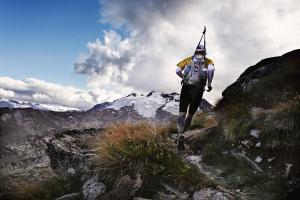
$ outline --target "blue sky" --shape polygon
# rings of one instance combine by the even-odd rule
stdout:
[[[155,90],[167,93],[180,92],[180,78],[175,75],[176,64],[182,59],[192,54],[198,42],[204,25],[207,27],[207,56],[214,61],[216,69],[212,85],[213,89],[210,93],[205,93],[204,98],[213,103],[220,99],[222,91],[237,79],[244,70],[265,58],[279,56],[300,47],[300,20],[300,0],[257,0],[247,1],[228,0],[224,1],[214,0],[97,0],[0,0],[0,97],[25,101],[30,101],[50,106],[60,106],[83,109],[87,109],[98,103],[109,101],[125,96],[132,92],[145,93]]]
[[[78,55],[86,50],[86,45],[88,41],[92,41],[98,37],[102,38],[103,30],[110,26],[99,23],[99,12],[100,8],[97,0],[53,0],[49,1],[31,0],[0,0],[0,75],[12,77],[16,79],[23,79],[27,77],[33,77],[65,85],[73,85],[80,88],[84,88],[86,77],[74,73],[73,66],[77,59]]]

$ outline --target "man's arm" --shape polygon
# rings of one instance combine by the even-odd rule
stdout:
[[[215,69],[213,64],[209,64],[208,67],[208,91],[207,89],[208,92],[212,90],[212,86],[211,86],[214,74]]]
[[[182,69],[179,67],[177,67],[176,70],[176,74],[181,78],[183,78]]]

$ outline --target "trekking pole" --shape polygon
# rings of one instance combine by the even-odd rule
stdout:
[[[196,52],[197,48],[201,43],[201,42],[204,37],[204,46],[206,49],[206,42],[205,35],[206,31],[206,27],[205,25],[202,33],[202,35],[198,44],[196,47],[196,49],[194,55]]]

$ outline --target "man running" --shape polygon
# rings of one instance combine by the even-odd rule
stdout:
[[[179,116],[177,120],[178,140],[178,150],[183,150],[185,149],[183,141],[184,138],[182,134],[186,131],[190,124],[194,115],[198,108],[201,102],[204,90],[207,82],[208,92],[212,90],[211,84],[213,79],[215,69],[214,64],[212,60],[205,57],[206,55],[206,50],[204,46],[199,44],[196,49],[194,56],[185,59],[177,64],[176,74],[182,79],[182,86],[180,96],[179,112]]]

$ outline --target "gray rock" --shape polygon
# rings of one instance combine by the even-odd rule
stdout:
[[[8,145],[2,146],[0,143],[0,191],[8,190],[19,182],[26,181],[41,181],[46,179],[54,175],[52,170],[50,167],[50,159],[45,154],[46,146],[42,140],[41,136],[28,136],[23,143],[12,143]],[[1,138],[0,142],[1,143]]]
[[[288,178],[291,173],[291,169],[293,166],[293,164],[287,163],[285,163],[286,168],[285,173],[285,177]]]
[[[176,195],[172,194],[166,194],[159,192],[154,196],[154,199],[157,200],[180,200]]]
[[[253,129],[250,131],[250,135],[258,139],[260,136],[261,131],[257,129]]]
[[[207,189],[203,189],[194,193],[193,196],[193,200],[228,200],[228,195],[218,191],[210,189],[211,188],[205,188]]]
[[[259,172],[263,172],[263,171],[259,166],[258,164],[253,161],[247,156],[243,153],[235,152],[231,152],[231,156],[232,155],[235,157],[239,159],[243,159],[248,162],[251,167],[255,170]]]
[[[255,160],[256,163],[260,163],[263,159],[259,156],[257,156]]]
[[[193,155],[186,157],[186,161],[187,160],[191,163],[195,165],[199,168],[201,169],[202,168],[200,164],[201,161],[202,163],[202,156],[200,155]]]
[[[101,182],[98,181],[98,177],[97,176],[93,176],[92,178],[85,182],[82,189],[83,197],[84,200],[94,200],[100,195],[104,193],[105,193],[105,185]]]
[[[110,192],[102,198],[100,199],[107,200],[112,200],[110,199],[119,200],[128,200],[133,198],[131,197],[134,197],[137,191],[142,185],[142,181],[140,177],[140,175],[138,175],[136,179],[133,179],[129,176],[127,175],[117,180],[114,186]]]
[[[148,199],[140,197],[135,197],[131,200],[154,200],[152,199]]]
[[[170,186],[166,184],[162,184],[166,190],[175,195],[176,195],[177,198],[181,200],[187,200],[189,195],[185,192],[183,193],[176,189],[171,187],[172,186]]]
[[[228,200],[228,199],[224,194],[220,192],[216,192],[213,197],[212,200]]]
[[[255,145],[257,148],[261,147],[261,142],[257,142],[259,143],[255,143],[257,144]]]
[[[54,199],[57,200],[79,200],[81,196],[80,193],[70,193],[72,194],[68,194],[61,197]]]
[[[47,148],[47,153],[50,158],[51,162],[50,162],[52,170],[57,174],[65,176],[72,176],[76,174],[80,174],[83,170],[88,168],[87,166],[88,162],[87,161],[90,156],[88,156],[80,151],[82,151],[80,146],[76,144],[76,141],[79,141],[84,135],[80,133],[74,132],[61,133],[60,135],[56,135],[54,139],[48,140],[44,139],[44,142],[46,142]]]
[[[193,196],[193,200],[211,200],[213,198],[215,191],[210,189],[211,188],[205,188],[207,189],[203,189],[194,193]]]
[[[267,160],[269,163],[273,162],[276,158],[277,157],[270,157],[272,158],[268,158]]]

